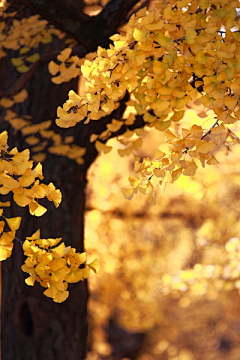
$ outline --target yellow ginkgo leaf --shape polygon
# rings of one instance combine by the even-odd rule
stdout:
[[[56,75],[59,71],[59,65],[57,65],[54,61],[50,61],[49,65],[48,63],[48,68],[49,72],[53,75]]]
[[[156,193],[154,192],[148,197],[147,201],[150,206],[152,206],[156,204]]]
[[[47,197],[49,201],[53,201],[56,208],[57,207],[60,205],[60,204],[62,200],[62,195],[59,189],[55,189],[51,191],[47,194]]]
[[[57,57],[58,60],[62,62],[63,62],[70,57],[71,53],[72,53],[72,49],[70,48],[65,48]]]
[[[41,42],[44,44],[51,43],[52,41],[52,36],[51,35],[47,35],[49,36],[43,37],[41,38]]]
[[[61,282],[65,279],[66,275],[67,271],[68,273],[68,269],[67,267],[65,268],[60,269],[57,271],[52,271],[51,276],[52,281],[57,282]]]
[[[10,201],[2,202],[0,200],[0,207],[10,207],[11,206],[11,202]]]
[[[66,266],[66,259],[64,258],[58,258],[53,260],[52,260],[50,264],[49,265],[52,271],[55,272],[61,269],[65,266]]]
[[[196,166],[195,162],[191,162],[190,164],[189,162],[186,168],[183,172],[183,175],[188,176],[194,176],[196,172],[197,168],[197,164]]]
[[[75,283],[81,281],[82,281],[88,277],[89,275],[89,269],[87,268],[83,268],[85,269],[76,269],[76,271],[70,271],[67,275],[65,279],[68,283]]]
[[[122,157],[130,155],[132,152],[132,147],[130,147],[132,146],[128,147],[124,149],[118,149],[118,154]]]
[[[131,200],[133,196],[136,191],[136,189],[134,188],[125,188],[121,189],[122,192],[124,197],[129,200]]]
[[[203,154],[206,154],[214,150],[216,146],[216,144],[211,141],[210,142],[206,142],[198,140],[197,139],[196,147],[197,151]]]
[[[176,139],[176,137],[169,129],[165,131],[165,135],[168,141],[169,140]]]
[[[50,284],[48,289],[44,291],[44,295],[48,297],[54,298],[56,296],[57,292],[57,290],[55,286],[50,286]]]
[[[133,36],[136,41],[145,42],[147,39],[147,33],[136,28],[135,27],[133,34]]]
[[[46,208],[35,201],[31,201],[29,204],[29,210],[30,214],[38,217],[44,215],[42,214],[46,213],[47,209]]]
[[[160,32],[157,32],[157,35],[155,37],[155,41],[161,46],[167,49],[170,49],[172,47],[173,43],[173,38],[171,37],[167,37]]]
[[[173,115],[171,117],[171,121],[175,121],[173,122],[177,121],[176,122],[182,119],[184,115],[185,111],[186,110],[181,110],[179,111],[175,111]]]
[[[65,301],[68,297],[69,295],[69,291],[64,291],[60,292],[60,290],[53,299],[54,302],[61,303]]]
[[[112,147],[108,146],[105,144],[97,140],[95,143],[95,146],[98,152],[106,154],[111,151]]]
[[[115,132],[117,131],[122,127],[123,121],[120,121],[113,119],[111,123],[106,125],[108,126],[107,127],[110,131]]]
[[[17,66],[16,68],[18,72],[23,73],[27,73],[25,72],[29,71],[29,67],[25,65],[20,65],[22,66]]]
[[[1,146],[5,147],[7,144],[8,138],[8,134],[6,130],[1,133],[0,134],[0,142]]]
[[[15,231],[19,229],[21,222],[21,217],[16,217],[12,218],[5,218],[6,221],[8,225],[11,230],[11,231]]]
[[[13,106],[14,105],[14,101],[12,99],[6,98],[2,98],[0,101],[0,105],[5,108],[9,108]]]
[[[140,184],[138,187],[139,191],[143,194],[147,195],[151,195],[153,192],[153,186],[149,180],[148,182],[144,184]]]
[[[10,231],[6,232],[3,232],[3,233],[0,238],[0,244],[6,246],[8,245],[14,240],[15,236],[15,231]]]
[[[14,200],[17,204],[18,205],[22,207],[24,207],[30,204],[31,203],[31,199],[25,195],[23,194],[18,194],[14,193],[13,198]]]
[[[11,249],[5,247],[0,245],[0,261],[6,260],[6,259],[10,257],[12,252]]]
[[[100,268],[100,264],[98,259],[95,259],[94,261],[89,264],[87,264],[88,267],[96,273],[98,273]]]
[[[164,178],[165,176],[165,171],[162,169],[154,169],[153,171],[155,176],[158,177]]]
[[[64,243],[61,243],[60,245],[52,249],[52,252],[55,258],[60,258],[65,255],[65,248],[66,248]]]
[[[191,131],[192,133],[195,137],[200,138],[203,136],[203,131],[202,127],[197,125],[193,125],[191,128]]]
[[[35,176],[30,174],[31,175],[28,175],[24,176],[24,175],[19,178],[19,182],[22,187],[27,187],[31,185],[35,180]]]
[[[14,102],[19,103],[23,102],[27,99],[28,95],[28,93],[26,89],[22,89],[20,92],[13,97],[14,101]]]
[[[36,162],[43,162],[45,160],[46,156],[46,154],[44,153],[39,153],[37,154],[32,156],[32,159]]]
[[[171,125],[171,121],[169,120],[167,121],[157,121],[153,124],[156,129],[160,131],[164,131],[165,130]]]
[[[229,97],[225,97],[224,102],[228,109],[233,110],[234,110],[238,103],[238,98],[232,98],[228,96]]]
[[[195,43],[196,42],[196,38],[197,34],[194,28],[192,27],[188,27],[186,31],[186,34],[185,39],[186,43],[190,45]]]
[[[29,240],[33,240],[40,239],[40,229],[39,229],[31,236],[26,238]]]
[[[23,47],[19,50],[20,55],[21,54],[25,54],[31,50],[31,48],[27,46],[25,46]]]
[[[23,58],[21,57],[17,58],[11,58],[11,62],[14,66],[18,67],[16,66],[21,66],[23,63]]]
[[[175,182],[180,176],[182,173],[182,168],[178,168],[180,169],[177,169],[173,171],[172,171],[170,179],[171,182]]]
[[[216,158],[215,158],[213,154],[207,162],[208,165],[214,165],[218,164],[218,162]]]
[[[25,283],[30,286],[34,286],[35,282],[35,277],[33,273],[31,276],[26,279],[25,278]]]
[[[156,99],[151,105],[153,110],[159,111],[163,111],[167,109],[169,107],[170,103],[168,101],[164,100],[163,101],[160,97],[159,99]]]
[[[39,53],[36,53],[27,57],[26,58],[27,61],[31,63],[34,63],[40,59],[40,57]]]

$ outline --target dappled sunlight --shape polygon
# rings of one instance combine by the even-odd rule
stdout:
[[[99,275],[90,277],[89,286],[91,296],[89,305],[91,350],[88,355],[89,360],[104,358],[111,359],[132,358],[131,351],[135,348],[139,360],[165,359],[174,360],[207,360],[224,359],[237,360],[240,349],[239,342],[235,340],[239,335],[240,313],[238,309],[240,303],[238,278],[240,273],[232,254],[238,258],[235,247],[230,254],[226,244],[240,234],[239,213],[239,164],[240,146],[236,145],[230,148],[225,147],[216,151],[216,158],[221,158],[221,164],[198,169],[194,177],[182,176],[173,184],[167,184],[166,189],[157,191],[157,205],[149,206],[144,195],[138,194],[130,201],[123,198],[121,190],[132,171],[134,157],[119,157],[116,148],[120,146],[114,139],[107,143],[113,145],[111,152],[98,158],[89,173],[89,184],[87,192],[88,210],[86,217],[86,248],[89,260],[99,257],[101,267]],[[145,149],[139,149],[140,156],[153,156],[159,136],[154,130],[146,133]],[[128,347],[121,338],[123,330],[132,338],[132,345]],[[196,117],[193,111],[188,111],[186,117],[191,116],[196,124]],[[143,337],[140,343],[136,340],[140,333]],[[117,332],[116,338],[112,338],[109,334]],[[119,341],[122,345],[117,348]]]

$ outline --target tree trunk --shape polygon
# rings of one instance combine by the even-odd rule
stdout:
[[[37,284],[30,288],[23,280],[27,277],[20,268],[24,261],[23,252],[19,243],[15,243],[12,256],[2,263],[2,303],[1,316],[2,360],[80,360],[85,358],[87,333],[86,309],[88,294],[86,281],[69,286],[70,296],[64,303],[60,304],[55,303],[50,299],[43,295],[44,288]],[[49,211],[41,218],[30,216],[27,209],[21,209],[16,206],[10,209],[11,215],[22,216],[22,225],[16,236],[22,239],[33,234],[40,227],[42,237],[57,237],[62,236],[65,243],[74,247],[79,251],[83,251],[84,216],[85,202],[85,196],[84,191],[86,183],[85,176],[87,171],[82,169],[73,161],[66,158],[49,155],[43,164],[44,180],[45,184],[51,181],[63,192],[63,202],[57,210],[52,203],[45,203]],[[61,85],[52,84],[46,67],[43,67],[32,79],[28,86],[29,98],[26,103],[18,107],[18,113],[32,115],[34,122],[38,122],[56,118],[56,107],[64,102],[70,89],[77,91],[77,81]],[[3,59],[1,69],[6,75],[1,77],[4,81],[6,88],[13,82],[16,75],[11,66],[5,64],[10,62]],[[11,140],[11,146],[25,147],[19,134]]]
[[[86,318],[86,307],[88,294],[86,281],[70,286],[70,296],[64,303],[58,304],[43,295],[44,288],[37,284],[32,288],[24,283],[25,274],[21,271],[20,267],[24,260],[23,252],[20,244],[16,243],[11,258],[2,264],[2,360],[36,360],[49,359],[69,360],[84,359],[86,348],[87,327]],[[84,187],[85,187],[84,175],[80,174],[78,168],[69,164],[67,171],[61,178],[68,182],[64,188],[64,205],[57,210],[49,209],[48,213],[39,221],[43,236],[53,237],[63,234],[65,242],[80,250],[83,248],[83,215],[85,203]],[[24,214],[19,238],[24,238],[27,232],[30,236],[37,229],[36,218]]]

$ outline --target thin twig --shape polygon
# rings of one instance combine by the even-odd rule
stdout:
[[[213,125],[207,132],[208,133],[206,133],[201,137],[201,141],[202,140],[208,135],[211,133],[211,129],[215,127],[217,124],[218,126],[218,118],[215,123]]]
[[[216,121],[212,126],[201,138],[202,141],[207,135],[209,135],[211,133],[211,129],[215,127],[217,124],[218,126],[218,118]],[[182,152],[183,154],[188,152],[189,148],[187,146],[186,149]]]
[[[21,239],[17,237],[15,237],[15,239],[13,240],[15,240],[19,243],[20,243],[21,246],[23,246],[24,240]]]

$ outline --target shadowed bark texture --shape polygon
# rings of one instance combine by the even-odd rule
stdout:
[[[27,275],[22,272],[20,268],[24,261],[23,252],[19,243],[15,242],[13,254],[9,259],[2,264],[2,317],[1,321],[2,345],[2,360],[48,360],[52,359],[65,360],[85,359],[87,331],[86,309],[88,294],[86,281],[70,286],[70,298],[62,304],[55,303],[50,299],[43,295],[44,288],[37,284],[33,287],[27,286],[24,281]],[[11,208],[9,215],[22,216],[22,223],[17,235],[21,240],[29,236],[40,227],[42,237],[63,237],[65,243],[74,247],[79,251],[83,251],[83,244],[85,197],[84,191],[86,183],[85,179],[86,169],[82,169],[73,161],[66,158],[49,155],[43,165],[46,184],[52,181],[63,193],[63,202],[57,210],[52,203],[46,202],[48,210],[42,218],[31,217],[27,210],[16,207]],[[77,91],[77,81],[58,86],[51,83],[46,66],[37,72],[28,85],[29,98],[25,104],[18,106],[18,113],[32,115],[35,123],[50,119],[54,119],[57,106],[64,102],[70,89]],[[9,63],[9,59],[3,59],[1,65],[1,77],[4,81],[6,89],[13,82],[16,75]],[[17,146],[21,149],[27,148],[19,133],[14,136],[10,136],[10,147]],[[0,128],[6,127],[5,122]]]
[[[87,302],[88,296],[87,281],[69,286],[70,295],[66,302],[59,305],[43,295],[44,288],[37,284],[33,287],[26,286],[24,280],[28,275],[23,273],[20,268],[24,261],[21,244],[15,241],[13,255],[2,264],[2,298],[1,321],[2,360],[83,360],[86,354],[87,332]],[[85,162],[81,167],[73,161],[61,156],[48,155],[43,164],[44,179],[45,183],[53,182],[56,187],[61,189],[63,200],[57,210],[51,202],[41,202],[49,209],[43,217],[37,218],[29,215],[28,209],[18,207],[13,205],[5,216],[22,216],[21,228],[16,235],[22,240],[31,235],[40,227],[42,238],[63,237],[64,242],[80,251],[84,251],[84,223],[86,172],[97,156],[97,152],[93,144],[88,141],[92,133],[99,134],[106,129],[106,125],[113,119],[120,119],[126,107],[125,103],[129,98],[127,93],[119,106],[111,115],[86,125],[81,123],[72,129],[64,130],[69,135],[74,135],[76,144],[86,148]],[[79,50],[83,57],[89,50],[96,50],[97,45],[108,45],[108,37],[117,31],[118,26],[123,24],[131,9],[137,4],[137,0],[111,0],[102,13],[92,19],[82,14],[83,1],[65,0],[54,1],[36,0],[10,1],[17,7],[22,7],[22,3],[29,6],[59,28],[78,40]],[[40,51],[40,63],[33,65],[28,75],[19,75],[10,62],[10,57],[17,57],[16,53],[9,51],[8,57],[2,59],[0,63],[0,94],[14,94],[24,86],[28,91],[29,97],[25,103],[17,105],[16,112],[20,115],[32,115],[32,123],[39,123],[46,120],[55,119],[57,107],[66,101],[68,92],[72,89],[77,92],[77,80],[59,85],[52,84],[47,68],[46,62],[65,46],[63,41],[57,40],[51,44],[50,53]],[[16,133],[1,119],[1,131],[7,129],[9,133],[9,142],[10,148],[17,146],[20,151],[28,147],[20,133]],[[124,125],[117,133],[110,134],[110,137],[118,136],[126,130]],[[140,116],[134,128],[145,124]],[[31,15],[26,5],[23,10],[23,16]],[[0,114],[3,119],[4,111],[0,109]]]
[[[89,51],[93,51],[99,46],[107,46],[109,42],[109,36],[113,35],[116,32],[117,28],[125,23],[128,14],[139,1],[140,0],[112,0],[106,5],[104,9],[99,15],[92,17],[85,15],[82,11],[83,5],[83,1],[65,0],[51,0],[51,7],[48,0],[19,0],[19,2],[26,4],[55,26],[77,40],[81,44],[85,46]]]

